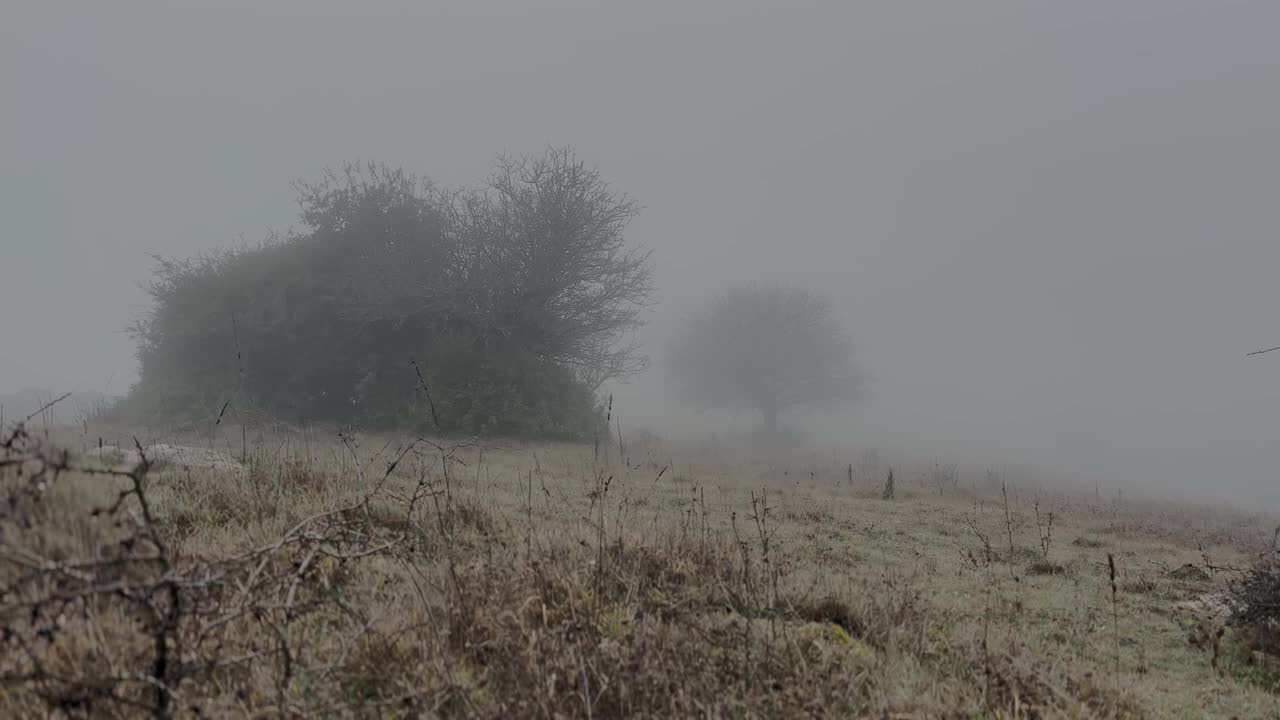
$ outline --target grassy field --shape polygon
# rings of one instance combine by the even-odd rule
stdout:
[[[357,717],[1280,717],[1276,673],[1219,614],[1215,596],[1273,535],[1273,518],[1234,511],[1035,489],[1010,476],[963,477],[942,466],[895,467],[895,497],[883,498],[887,469],[799,453],[691,450],[649,439],[584,446],[461,443],[386,437],[286,433],[244,439],[252,459],[247,470],[210,470],[168,462],[140,468],[122,458],[84,456],[101,429],[11,439],[2,479],[7,506],[0,520],[0,604],[4,625],[0,716]],[[239,431],[224,432],[215,444],[241,446]]]

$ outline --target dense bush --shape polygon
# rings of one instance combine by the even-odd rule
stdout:
[[[317,183],[299,183],[303,232],[188,260],[159,259],[149,290],[153,306],[132,328],[140,361],[140,379],[125,406],[130,412],[179,420],[213,417],[224,409],[300,421],[359,423],[369,427],[420,426],[445,432],[577,438],[589,434],[598,413],[595,391],[604,380],[636,371],[644,360],[625,339],[637,327],[651,288],[647,255],[624,244],[623,231],[638,209],[564,149],[533,158],[500,159],[487,186],[479,190],[444,190],[404,172],[379,165],[349,166]]]

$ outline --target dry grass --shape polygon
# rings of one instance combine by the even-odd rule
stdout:
[[[1215,617],[1181,611],[1177,603],[1226,587],[1223,573],[1185,571],[1241,562],[1269,532],[1260,518],[1185,507],[1126,505],[1060,495],[1052,498],[1054,540],[1036,519],[1051,499],[1010,487],[1007,516],[1002,494],[977,497],[956,482],[899,483],[894,501],[883,500],[880,470],[856,478],[849,462],[805,463],[765,456],[679,451],[647,438],[640,457],[571,446],[463,446],[348,436],[283,443],[259,439],[251,470],[237,476],[172,466],[137,475],[103,475],[47,452],[76,438],[16,442],[3,478],[6,513],[0,518],[1,716],[415,717],[1266,717],[1280,712],[1267,671]],[[1107,554],[1115,556],[1118,587],[1113,608]]]

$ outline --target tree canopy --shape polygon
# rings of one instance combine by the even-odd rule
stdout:
[[[766,432],[777,433],[780,412],[799,407],[827,407],[853,398],[858,388],[857,376],[850,361],[850,342],[834,315],[831,303],[822,295],[806,289],[759,285],[748,285],[729,289],[687,320],[680,335],[669,345],[668,360],[678,393],[685,402],[706,409],[748,409],[760,412]]]
[[[170,417],[202,417],[228,406],[289,419],[387,426],[431,422],[424,395],[431,393],[441,431],[560,437],[584,437],[595,422],[596,390],[603,381],[636,372],[645,361],[628,337],[639,326],[652,289],[648,254],[627,244],[624,231],[639,208],[566,149],[553,149],[537,157],[500,157],[486,185],[476,189],[445,189],[403,171],[379,164],[348,165],[313,182],[297,183],[304,231],[187,260],[159,258],[149,290],[153,304],[133,327],[142,372],[127,404],[135,410]],[[424,374],[420,382],[410,364],[411,358]]]

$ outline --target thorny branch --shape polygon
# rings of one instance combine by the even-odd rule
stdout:
[[[128,470],[73,465],[67,453],[45,450],[20,423],[0,437],[0,635],[0,688],[24,687],[44,702],[50,712],[74,716],[148,715],[163,718],[193,711],[184,682],[241,676],[251,671],[269,673],[276,690],[277,716],[307,716],[308,695],[293,688],[295,677],[323,665],[294,627],[321,613],[342,618],[356,635],[365,633],[369,622],[344,606],[336,590],[344,581],[343,566],[350,561],[390,551],[401,539],[360,522],[360,513],[382,489],[381,481],[352,503],[301,519],[273,541],[225,559],[197,559],[177,556],[165,539],[146,490],[150,462],[135,439],[140,461]],[[108,522],[115,532],[93,557],[64,557],[23,539],[35,536],[31,529],[58,520],[44,502],[49,488],[70,472],[100,476],[124,484],[109,504],[92,511],[92,516]],[[87,633],[105,639],[115,657],[95,660],[73,645]],[[82,661],[66,664],[66,657],[79,655]],[[395,469],[392,462],[382,481]]]

